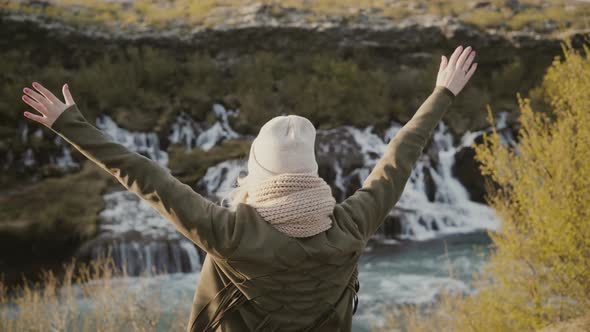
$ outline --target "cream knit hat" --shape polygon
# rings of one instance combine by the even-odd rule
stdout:
[[[245,195],[247,204],[253,206],[264,219],[279,231],[296,238],[313,236],[329,229],[332,225],[331,217],[335,204],[335,200],[332,195],[330,186],[318,175],[318,165],[315,158],[315,144],[316,130],[312,123],[305,118],[294,115],[276,117],[267,122],[261,129],[258,135],[252,143],[248,162],[247,191]]]
[[[303,117],[294,115],[275,117],[264,124],[251,146],[248,163],[248,177],[255,182],[259,182],[273,176],[285,173],[307,173],[317,175],[318,167],[315,156],[315,143],[316,131],[314,125],[307,119]]]

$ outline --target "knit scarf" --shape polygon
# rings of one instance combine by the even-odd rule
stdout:
[[[320,233],[332,227],[332,220],[330,216],[333,212],[335,202],[329,185],[321,178],[314,174],[292,173],[287,173],[273,176],[258,183],[249,188],[248,192],[247,203],[255,208],[264,219],[278,230],[290,236],[299,238],[312,236]]]

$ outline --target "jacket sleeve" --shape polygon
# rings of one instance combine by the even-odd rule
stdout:
[[[146,201],[160,213],[174,224],[178,231],[207,252],[219,256],[226,256],[233,248],[234,241],[235,213],[208,200],[197,193],[189,186],[181,182],[171,175],[170,171],[156,162],[142,155],[129,150],[89,123],[75,104],[68,107],[54,122],[51,129],[71,144],[85,156],[115,177],[122,185]]]
[[[386,151],[364,182],[362,187],[340,204],[352,218],[365,240],[369,239],[377,230],[399,199],[411,174],[412,169],[423,150],[434,129],[453,100],[455,96],[450,90],[443,86],[436,86],[432,92],[419,108],[412,118],[402,127],[388,144]]]

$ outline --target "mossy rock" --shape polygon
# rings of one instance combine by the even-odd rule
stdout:
[[[80,172],[59,178],[50,178],[36,184],[29,185],[13,193],[0,195],[0,238],[9,238],[13,241],[40,241],[54,242],[81,241],[96,235],[97,214],[105,206],[101,195],[109,182],[110,177],[106,172],[90,162],[86,162]]]
[[[188,149],[182,145],[174,144],[170,146],[168,150],[169,154],[169,167],[173,175],[183,182],[189,185],[194,186],[199,179],[203,177],[209,167],[229,159],[244,158],[248,155],[251,142],[244,140],[227,140],[207,151],[198,148]]]

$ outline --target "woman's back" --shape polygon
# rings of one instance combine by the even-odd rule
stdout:
[[[330,331],[349,331],[358,282],[357,262],[366,244],[351,218],[341,206],[335,206],[332,228],[309,238],[292,238],[280,232],[259,216],[251,206],[242,204],[236,210],[237,223],[243,224],[240,245],[226,258],[208,256],[203,267],[193,309],[192,325],[188,331],[205,331],[209,328],[213,331],[218,323],[222,330],[244,330],[244,323],[251,331],[291,331],[314,330],[320,326]]]

